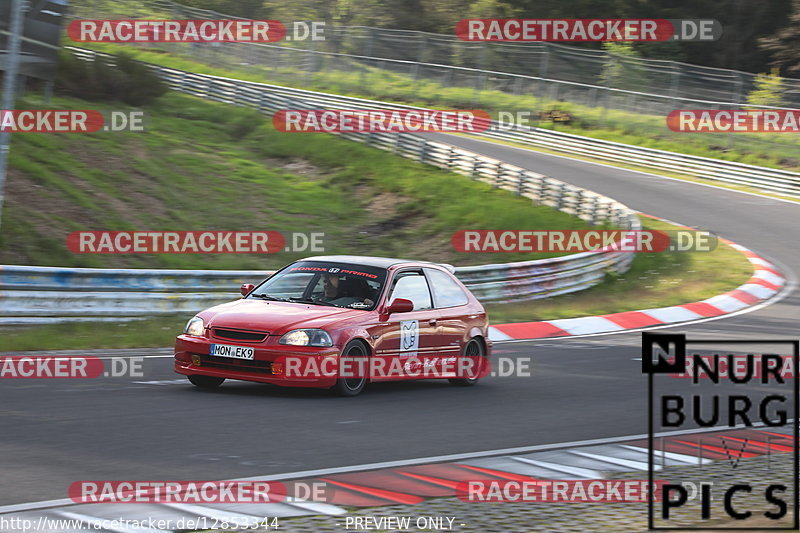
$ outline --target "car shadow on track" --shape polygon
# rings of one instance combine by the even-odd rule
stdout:
[[[186,389],[190,392],[198,394],[207,394],[227,396],[258,397],[287,398],[302,400],[325,399],[346,399],[337,397],[327,389],[317,388],[305,388],[283,387],[270,384],[229,381],[216,389],[201,389],[187,384]],[[468,388],[454,386],[443,380],[416,380],[373,383],[369,384],[357,398],[368,398],[372,396],[384,396],[388,394],[432,393],[438,395],[442,393],[450,394],[465,393],[472,393],[488,385],[482,384]]]

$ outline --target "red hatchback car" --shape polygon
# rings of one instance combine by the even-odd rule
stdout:
[[[348,256],[321,256],[307,258],[284,267],[257,286],[246,284],[241,286],[242,299],[206,309],[190,320],[175,344],[175,370],[200,388],[218,387],[226,378],[295,387],[329,388],[340,396],[356,396],[368,382],[391,380],[440,378],[457,385],[471,386],[488,373],[491,343],[488,337],[488,318],[483,306],[453,274],[453,267],[433,263],[374,257]]]

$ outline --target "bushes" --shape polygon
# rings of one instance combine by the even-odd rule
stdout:
[[[92,101],[120,101],[132,106],[141,106],[152,102],[167,91],[166,85],[146,66],[136,61],[127,54],[121,53],[111,57],[96,57],[94,61],[86,61],[79,59],[67,50],[60,51],[55,83],[56,89],[59,93]]]
[[[747,96],[747,103],[756,106],[780,106],[784,105],[784,93],[785,89],[783,79],[780,77],[778,68],[773,68],[770,73],[759,73],[754,81],[754,88]]]

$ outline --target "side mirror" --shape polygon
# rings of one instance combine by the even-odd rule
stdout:
[[[243,283],[240,288],[240,291],[243,296],[247,296],[254,288],[254,284],[250,283]]]
[[[397,298],[392,301],[386,310],[386,314],[399,313],[405,313],[413,311],[414,307],[414,303],[410,300],[401,298]]]

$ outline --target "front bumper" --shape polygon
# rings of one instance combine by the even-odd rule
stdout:
[[[244,343],[236,345],[254,347],[254,360],[247,360],[209,355],[211,344],[222,343],[205,338],[186,335],[179,335],[176,340],[174,355],[175,372],[184,375],[201,375],[256,382],[268,383],[290,387],[303,387],[326,388],[332,387],[336,382],[336,376],[320,375],[287,377],[280,362],[288,357],[315,358],[320,366],[325,359],[338,358],[340,351],[338,347],[304,347],[281,345],[277,341],[254,344]],[[237,344],[229,341],[224,344]]]

